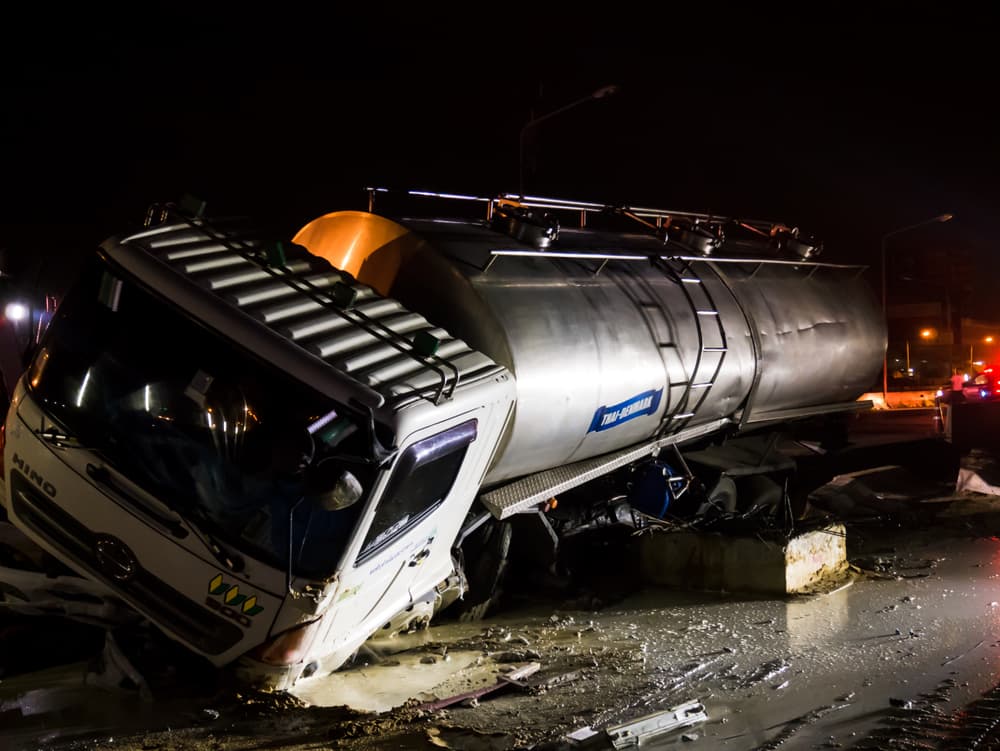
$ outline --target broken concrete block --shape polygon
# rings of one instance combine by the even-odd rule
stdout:
[[[830,524],[825,527],[796,535],[783,542],[763,540],[757,537],[739,537],[716,534],[688,532],[669,532],[644,535],[640,541],[641,572],[645,581],[657,585],[716,591],[782,593],[786,594],[808,592],[827,581],[834,581],[842,577],[847,568],[845,527],[841,524]]]

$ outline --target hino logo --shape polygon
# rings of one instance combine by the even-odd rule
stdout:
[[[48,495],[54,498],[57,493],[57,489],[52,483],[45,480],[42,475],[35,470],[22,458],[15,453],[12,460],[14,465],[28,478]]]

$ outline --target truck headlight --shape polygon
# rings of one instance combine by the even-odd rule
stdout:
[[[307,623],[301,624],[279,634],[268,641],[261,644],[250,652],[249,656],[264,663],[275,666],[283,666],[292,665],[302,661],[312,645],[319,630],[322,619],[318,619]]]

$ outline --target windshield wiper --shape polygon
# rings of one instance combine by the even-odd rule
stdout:
[[[185,514],[168,505],[169,509],[178,515],[184,522],[166,517],[153,508],[147,503],[129,493],[116,482],[107,467],[87,464],[87,473],[89,477],[114,491],[119,496],[126,500],[151,520],[179,539],[184,539],[191,531],[209,551],[218,562],[235,572],[241,571],[245,565],[240,557],[229,555],[213,537],[186,518]],[[208,521],[196,514],[200,521]]]
[[[44,427],[44,423],[41,429],[31,431],[34,435],[40,438],[49,444],[61,449],[64,448],[85,448],[86,446],[80,442],[78,438],[58,430],[54,424]]]
[[[188,535],[188,531],[180,521],[166,517],[148,504],[127,491],[115,481],[107,467],[88,463],[86,469],[88,476],[97,482],[109,488],[117,495],[123,498],[175,537],[182,539]]]

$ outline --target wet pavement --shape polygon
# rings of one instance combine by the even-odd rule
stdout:
[[[429,630],[370,645],[348,669],[304,684],[291,696],[252,693],[142,626],[105,633],[56,619],[9,617],[0,622],[0,749],[229,749],[402,748],[519,749],[613,748],[606,730],[695,701],[706,718],[650,737],[643,748],[735,749],[894,748],[950,749],[1000,747],[1000,495],[954,491],[954,477],[929,477],[914,471],[930,464],[915,444],[883,458],[913,461],[907,470],[891,467],[837,481],[812,497],[807,519],[838,519],[845,524],[849,568],[808,594],[772,596],[660,589],[642,584],[623,540],[587,550],[589,570],[602,572],[586,586],[511,587],[501,613],[476,623],[441,620]]]

